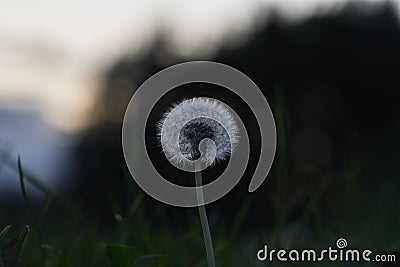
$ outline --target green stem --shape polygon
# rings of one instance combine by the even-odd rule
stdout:
[[[277,189],[275,211],[276,209],[276,235],[275,246],[279,246],[281,240],[281,234],[285,219],[285,209],[284,202],[286,195],[287,173],[288,164],[287,161],[287,142],[286,138],[285,111],[285,96],[284,87],[280,84],[278,84],[276,90],[276,119],[278,135],[277,157],[278,171],[278,182]]]
[[[208,221],[205,206],[204,204],[199,206],[198,207],[201,225],[203,233],[204,241],[206,250],[208,265],[210,267],[215,267],[215,264],[213,247],[211,235]],[[202,185],[202,172],[197,170],[200,170],[200,164],[196,162],[195,171],[196,169],[195,176],[196,186],[198,187]],[[203,192],[201,188],[196,190],[198,204],[199,203],[204,203],[204,198]]]

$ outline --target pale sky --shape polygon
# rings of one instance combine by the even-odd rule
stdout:
[[[215,1],[195,0],[175,0],[165,1],[159,0],[125,1],[97,0],[83,1],[73,0],[11,1],[0,0],[0,109],[19,109],[32,110],[41,113],[45,120],[62,130],[69,131],[79,130],[90,118],[89,111],[95,101],[101,73],[117,59],[128,53],[133,53],[150,42],[160,27],[170,29],[170,42],[177,51],[184,54],[195,53],[206,57],[229,34],[237,35],[253,28],[256,23],[255,19],[261,8],[275,7],[288,17],[293,18],[301,17],[310,13],[317,7],[329,9],[340,6],[346,0],[219,0]]]

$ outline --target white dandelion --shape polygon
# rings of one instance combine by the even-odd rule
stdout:
[[[203,163],[207,166],[224,161],[232,152],[239,141],[239,129],[236,121],[230,111],[227,105],[215,99],[201,97],[185,100],[180,103],[176,104],[164,114],[158,125],[158,136],[167,159],[172,163],[180,164],[184,164],[190,161],[196,161],[195,173],[196,189],[197,198],[199,203],[204,203],[204,198],[202,188],[202,174],[200,165]],[[208,222],[205,205],[198,206],[200,218],[207,255],[208,267],[215,267],[214,254],[211,235]],[[199,146],[202,140],[208,139],[212,140],[215,145],[207,145],[205,149],[200,153]],[[201,163],[195,160],[201,158]]]
[[[207,146],[204,152],[202,159],[203,163],[209,165],[221,162],[227,158],[235,148],[239,141],[239,132],[237,124],[228,107],[220,101],[210,98],[200,97],[185,100],[175,105],[165,113],[158,125],[158,136],[163,148],[163,151],[169,161],[179,164],[185,163],[188,160],[192,161],[200,158],[199,143],[206,138],[214,140],[215,146]]]

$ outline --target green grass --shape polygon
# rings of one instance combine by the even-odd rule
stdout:
[[[99,231],[100,227],[86,216],[85,212],[38,182],[35,178],[26,176],[19,158],[16,170],[19,175],[22,195],[26,206],[25,215],[21,215],[21,222],[17,225],[5,226],[0,235],[0,247],[10,249],[8,262],[2,262],[0,266],[19,266],[15,263],[22,260],[22,266],[178,266],[207,266],[206,257],[200,226],[196,213],[188,220],[189,224],[182,234],[173,232],[166,224],[155,228],[143,206],[144,192],[137,194],[126,213],[115,216],[115,222],[108,231]],[[319,204],[321,194],[308,193],[308,202],[302,214],[294,225],[289,225],[282,221],[279,227],[247,235],[240,234],[241,228],[246,221],[246,215],[251,207],[252,199],[250,195],[238,210],[237,215],[232,222],[219,221],[217,229],[213,229],[215,244],[216,266],[268,266],[257,262],[255,254],[265,244],[272,245],[278,233],[280,238],[280,243],[277,248],[288,246],[292,248],[315,248],[333,246],[337,238],[343,235],[351,242],[353,247],[370,248],[382,253],[399,250],[399,238],[394,234],[399,228],[393,228],[398,222],[398,215],[391,213],[391,207],[381,208],[387,203],[384,197],[389,192],[382,190],[379,197],[380,201],[366,213],[353,216],[348,211],[329,219],[321,215],[321,208]],[[34,186],[43,193],[42,208],[36,207],[30,200],[25,186],[26,182]],[[53,205],[62,211],[62,221],[46,216],[48,207]],[[344,182],[350,180],[351,187],[357,177],[357,172],[345,171],[340,175]],[[269,266],[293,266],[288,263],[274,263]],[[347,266],[334,263],[324,262],[324,266]],[[322,266],[317,264],[299,264],[295,266]],[[27,227],[20,227],[20,223],[31,225],[32,231]],[[286,202],[286,210],[290,210],[290,202]],[[339,180],[335,182],[341,185],[345,184]],[[393,208],[399,208],[396,204],[392,203]],[[346,197],[354,199],[354,194]],[[351,207],[356,210],[355,204],[356,200]],[[381,228],[381,232],[376,232],[376,228]],[[50,225],[57,221],[59,225]],[[280,228],[280,233],[275,232]],[[159,204],[161,210],[163,205]]]
[[[22,260],[22,266],[56,266],[60,267],[75,266],[207,266],[206,257],[199,221],[196,213],[190,214],[188,220],[188,226],[178,234],[161,223],[155,227],[143,206],[144,193],[140,192],[134,198],[126,214],[115,215],[115,223],[106,231],[99,231],[100,227],[81,210],[41,184],[34,178],[25,174],[20,160],[18,159],[17,170],[20,180],[21,190],[26,207],[25,215],[21,215],[21,221],[15,226],[6,226],[0,234],[0,248],[9,247],[9,242],[14,242],[11,253],[13,261],[4,266],[15,266],[16,260]],[[322,266],[318,264],[302,263],[304,264],[276,263],[267,265],[257,262],[255,254],[265,244],[272,246],[278,234],[280,238],[280,243],[277,248],[288,246],[292,248],[314,248],[334,246],[337,237],[345,236],[354,248],[369,248],[381,253],[399,250],[399,238],[395,235],[399,222],[398,216],[390,211],[399,207],[383,197],[388,191],[382,190],[375,205],[357,216],[353,216],[347,211],[330,218],[321,215],[320,199],[321,195],[313,192],[304,193],[308,202],[302,214],[295,224],[290,225],[282,222],[278,233],[276,228],[245,235],[240,234],[242,225],[246,223],[246,215],[251,208],[252,200],[251,196],[239,207],[236,218],[227,224],[220,220],[216,229],[212,229],[215,247],[216,266]],[[43,192],[43,205],[37,205],[30,201],[25,183],[27,182]],[[60,208],[64,222],[59,225],[51,225],[59,220],[46,216],[46,211],[51,204]],[[356,172],[344,171],[336,183],[343,185],[350,178],[352,186],[358,178]],[[20,223],[31,225],[32,231],[25,227],[18,233]],[[347,266],[325,262],[323,266]],[[350,207],[357,210],[357,200]],[[391,205],[382,210],[383,204],[392,203]],[[290,204],[286,203],[286,210],[290,210]],[[164,208],[163,204],[159,204],[160,211]],[[354,199],[354,194],[346,197]]]

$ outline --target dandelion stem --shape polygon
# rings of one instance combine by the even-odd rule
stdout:
[[[199,213],[201,225],[203,233],[204,241],[206,250],[208,265],[210,267],[215,267],[215,264],[213,247],[211,235],[206,212],[205,205],[200,205],[202,206],[198,206]],[[195,174],[195,178],[196,184],[197,187],[202,185],[202,173],[200,169],[199,163],[196,163],[195,170],[196,170]],[[197,189],[196,191],[197,197],[197,201],[200,203],[204,203],[204,197],[202,189]]]

